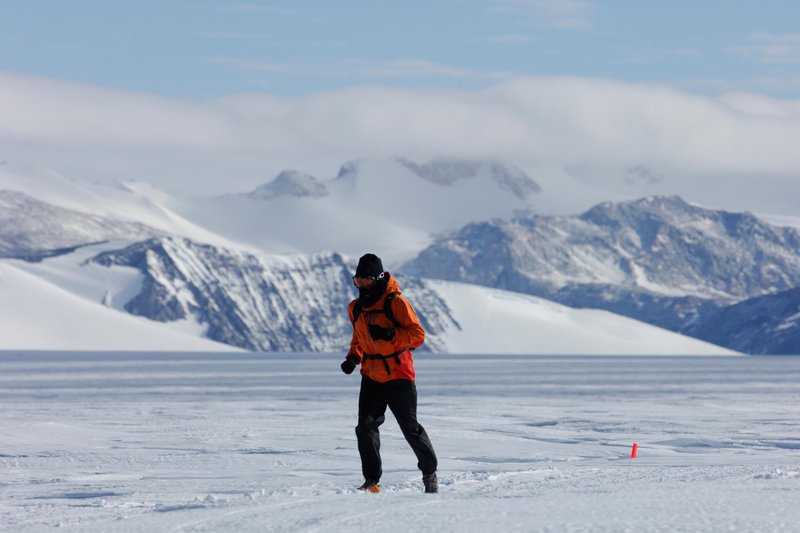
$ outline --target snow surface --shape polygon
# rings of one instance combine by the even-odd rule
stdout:
[[[354,432],[359,377],[343,375],[337,368],[342,354],[90,354],[2,352],[0,358],[0,529],[10,531],[189,532],[300,531],[304,532],[489,531],[797,531],[800,520],[800,440],[797,436],[800,358],[778,357],[556,357],[417,354],[419,413],[439,456],[440,494],[422,495],[417,463],[390,414],[382,429],[383,493],[375,496],[353,490],[362,481]],[[632,443],[638,443],[638,458],[630,459]]]
[[[597,309],[575,309],[545,299],[513,292],[486,288],[475,285],[429,280],[425,284],[436,291],[446,302],[460,328],[449,328],[440,340],[450,353],[562,354],[674,355],[679,354],[710,355],[730,355],[736,352],[632,319]]]
[[[120,350],[237,351],[237,348],[199,337],[203,331],[195,324],[182,323],[170,328],[144,318],[135,316],[99,304],[103,299],[111,305],[111,297],[107,294],[92,302],[26,271],[22,267],[31,266],[21,261],[0,261],[0,345],[4,349],[26,350],[47,349],[70,350]],[[107,272],[102,278],[70,278],[75,285],[94,279],[99,282],[111,278],[136,284],[129,272],[111,272]],[[188,331],[182,334],[178,329]]]

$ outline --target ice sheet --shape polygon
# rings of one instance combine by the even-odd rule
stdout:
[[[417,354],[420,423],[425,426],[440,458],[440,494],[423,495],[417,463],[390,414],[382,428],[384,471],[382,495],[361,494],[353,489],[362,482],[354,432],[359,378],[339,372],[340,354],[85,354],[5,352],[0,357],[0,530],[27,532],[52,530],[122,532],[149,531],[441,531],[792,531],[800,521],[800,408],[800,358],[752,357],[616,357],[472,356]],[[638,443],[638,458],[630,459],[632,443]]]

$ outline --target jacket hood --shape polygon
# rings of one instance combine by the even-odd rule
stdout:
[[[388,277],[387,288],[385,294],[393,292],[401,292],[397,279],[388,272],[384,273]]]

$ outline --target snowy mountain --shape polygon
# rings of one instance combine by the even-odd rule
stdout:
[[[34,260],[53,255],[57,255],[71,248],[102,241],[124,238],[147,238],[164,233],[143,224],[122,221],[72,210],[39,201],[27,194],[18,191],[0,190],[0,257],[12,257]]]
[[[0,208],[0,217],[5,227],[0,229],[0,235],[6,235],[7,241],[24,239],[23,235],[29,232],[33,233],[30,239],[37,251],[51,249],[53,240],[59,247],[69,247],[123,235],[132,238],[160,235],[177,235],[200,241],[229,246],[241,246],[183,218],[168,207],[172,196],[144,182],[108,183],[92,183],[64,176],[51,170],[28,165],[6,163],[0,166],[0,190],[4,191],[5,200]],[[22,226],[17,232],[13,226]]]
[[[397,161],[417,175],[431,182],[448,188],[460,180],[478,179],[482,176],[494,181],[501,189],[505,189],[523,200],[542,191],[540,185],[518,168],[498,161],[472,161],[441,159],[435,159],[427,163],[417,163],[408,159],[402,158]]]
[[[349,324],[345,310],[350,299],[352,268],[337,254],[320,254],[287,258],[272,257],[268,260],[242,251],[224,249],[179,238],[163,238],[144,241],[116,251],[103,252],[90,261],[107,267],[120,266],[137,268],[142,277],[140,291],[123,306],[128,312],[162,322],[191,319],[206,327],[205,336],[211,339],[250,350],[267,351],[322,351],[340,349],[350,343],[346,333]]]
[[[326,197],[329,193],[326,186],[323,182],[312,176],[293,170],[287,170],[280,173],[274,180],[259,187],[245,196],[255,200],[270,200],[288,196],[317,198]]]
[[[130,313],[161,321],[183,320],[190,317],[207,326],[205,337],[250,350],[275,351],[335,351],[344,349],[349,343],[351,328],[344,309],[354,294],[351,277],[355,264],[336,254],[318,254],[309,256],[261,258],[250,254],[196,244],[186,239],[151,239],[115,252],[105,252],[92,259],[96,264],[135,267],[143,274],[142,290],[124,306]],[[703,353],[721,353],[718,348],[687,340],[681,341],[673,334],[612,316],[604,317],[594,312],[611,330],[628,331],[621,341],[613,341],[608,328],[594,326],[587,315],[575,321],[586,320],[583,334],[565,343],[566,330],[575,328],[575,322],[564,317],[565,310],[553,304],[477,288],[473,290],[400,277],[401,287],[413,302],[427,333],[426,349],[441,351],[481,352],[568,353],[593,349],[606,353],[641,353],[647,342],[660,337],[658,354],[691,349]],[[526,335],[511,334],[509,325],[527,323]],[[560,321],[565,331],[553,338],[553,320]],[[636,329],[649,330],[634,341]],[[460,322],[473,320],[466,331]],[[602,344],[596,340],[608,336]],[[481,320],[473,319],[477,311]],[[530,313],[537,310],[537,319]],[[486,315],[492,307],[496,312]]]
[[[426,350],[496,353],[719,353],[725,350],[598,310],[578,310],[530,296],[493,291],[498,288],[551,298],[578,307],[603,308],[678,331],[721,307],[750,296],[792,287],[798,277],[797,231],[773,229],[753,217],[702,210],[675,198],[652,198],[624,204],[603,204],[578,217],[527,216],[543,188],[517,168],[496,162],[383,160],[360,160],[344,164],[334,179],[322,180],[291,170],[249,193],[202,199],[173,195],[137,181],[119,185],[85,183],[53,173],[1,168],[0,241],[7,264],[100,309],[100,314],[126,313],[148,318],[154,326],[248,350],[285,351],[337,351],[348,345],[350,330],[344,308],[355,293],[350,279],[358,256],[368,250],[382,255],[387,269],[396,273],[419,313],[428,334]],[[474,285],[443,284],[430,278],[448,278]],[[739,247],[739,257],[733,261],[724,254]],[[709,249],[705,268],[701,263],[704,242]],[[399,260],[418,256],[405,270]],[[483,217],[497,217],[488,222],[462,224]],[[53,348],[54,339],[40,346]]]
[[[498,217],[507,217],[532,209],[540,191],[539,185],[518,168],[495,161],[468,161],[436,160],[426,163],[415,163],[406,159],[356,160],[343,164],[334,178],[322,179],[295,171],[282,172],[274,179],[245,194],[231,194],[215,198],[175,197],[165,205],[188,220],[230,240],[249,244],[268,253],[307,253],[311,251],[332,251],[358,257],[368,249],[392,263],[410,259],[431,243],[436,232],[455,230],[470,222]]]
[[[91,246],[37,263],[14,261],[14,266],[30,277],[72,290],[71,297],[83,306],[93,306],[107,314],[117,310],[140,316],[178,332],[190,333],[243,349],[279,352],[300,351],[343,351],[348,347],[351,331],[345,307],[354,294],[351,277],[356,263],[337,254],[316,254],[292,256],[265,256],[198,243],[182,238],[162,237],[120,246],[120,242]],[[481,353],[616,354],[724,354],[730,352],[719,347],[598,310],[575,310],[533,297],[467,285],[423,280],[399,276],[400,286],[413,303],[428,334],[423,350],[439,352]],[[18,344],[31,343],[29,338],[18,340]],[[5,336],[14,338],[14,331],[5,331]],[[37,320],[29,316],[33,328]]]
[[[800,286],[800,230],[773,227],[746,213],[730,213],[693,206],[677,197],[651,197],[630,202],[601,204],[577,217],[556,217],[534,216],[469,224],[461,230],[440,239],[403,268],[414,276],[460,281],[547,297],[571,306],[606,309],[680,332],[717,308],[751,297],[768,294]]]
[[[800,287],[774,294],[752,298],[719,310],[688,331],[692,336],[717,344],[724,345],[738,351],[754,354],[773,354],[777,355],[800,354]]]

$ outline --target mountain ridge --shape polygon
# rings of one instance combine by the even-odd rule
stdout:
[[[496,348],[481,338],[459,345],[471,333],[463,330],[461,322],[505,332],[500,316],[517,323],[522,315],[507,312],[506,305],[534,316],[543,308],[554,314],[566,313],[557,303],[588,311],[568,314],[585,326],[586,315],[601,323],[607,319],[589,309],[603,309],[681,333],[691,333],[716,312],[747,299],[791,289],[799,280],[798,231],[767,225],[753,215],[702,208],[677,197],[650,196],[625,202],[601,202],[575,216],[532,214],[538,194],[516,194],[502,178],[510,175],[520,187],[538,185],[527,176],[516,176],[512,166],[491,162],[432,160],[409,168],[400,161],[354,160],[341,165],[338,177],[323,181],[290,169],[278,175],[262,198],[237,195],[208,199],[176,197],[142,184],[114,187],[89,185],[52,174],[67,195],[64,204],[86,207],[81,212],[21,195],[20,188],[32,192],[30,183],[0,171],[0,183],[18,190],[0,200],[0,216],[11,222],[0,226],[0,243],[20,244],[27,234],[30,249],[6,246],[10,258],[42,261],[41,267],[21,266],[91,301],[174,327],[184,322],[206,337],[248,350],[326,351],[348,342],[348,325],[342,309],[353,295],[351,275],[357,256],[367,251],[378,253],[419,302],[423,323],[430,334],[427,349],[444,352],[452,346]],[[453,280],[547,298],[552,303],[505,297],[493,300],[492,292],[443,288],[433,280],[450,276]],[[452,308],[448,298],[483,307],[491,301],[503,302],[496,315],[471,323],[466,308]],[[501,345],[514,350],[537,344],[521,329]],[[234,223],[232,227],[204,223],[197,213]],[[314,198],[314,184],[324,183],[327,194]],[[788,322],[779,331],[794,335],[796,324]],[[107,197],[101,216],[91,210]],[[562,346],[590,347],[562,339]],[[118,210],[124,219],[104,215],[111,210]],[[625,321],[631,331],[643,331],[639,325]],[[602,336],[593,328],[586,328],[586,335]]]
[[[473,283],[545,297],[573,307],[605,309],[679,332],[687,332],[711,313],[742,300],[800,286],[800,230],[770,226],[749,213],[731,213],[694,206],[677,197],[648,197],[628,202],[600,204],[579,215],[571,217],[533,216],[473,223],[440,239],[403,267],[414,276]]]

